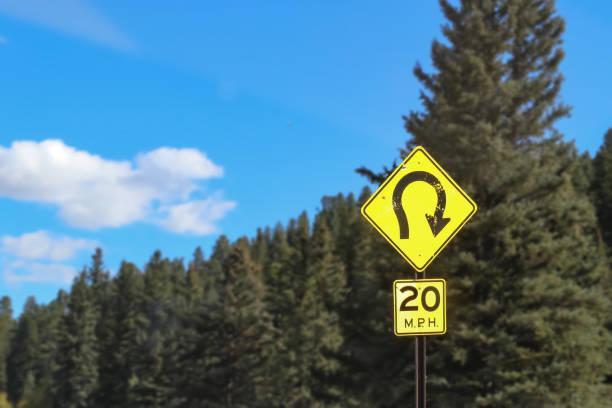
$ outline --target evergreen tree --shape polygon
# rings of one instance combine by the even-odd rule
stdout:
[[[205,260],[204,258],[204,254],[200,246],[198,246],[194,252],[193,256],[193,260],[192,263],[195,269],[198,271],[202,270],[204,267]]]
[[[602,235],[609,251],[612,247],[612,128],[605,134],[603,143],[593,161],[594,172],[592,190]]]
[[[268,254],[271,237],[271,233],[269,228],[262,229],[258,227],[256,235],[251,244],[252,250],[252,258],[254,262],[261,266],[266,262]]]
[[[110,275],[108,271],[104,267],[103,257],[103,253],[102,249],[98,247],[92,256],[92,265],[87,270],[87,280],[90,285],[94,287],[106,284],[109,280]]]
[[[612,128],[605,134],[603,143],[593,161],[593,173],[591,191],[597,212],[599,224],[599,229],[605,244],[608,261],[609,263],[612,252],[612,216],[610,200],[612,199]],[[603,283],[604,289],[608,299],[612,299],[612,273]],[[607,327],[608,333],[612,333],[612,312],[607,315]],[[606,383],[612,385],[612,368],[608,368]],[[605,257],[605,253],[600,256]]]
[[[297,335],[291,347],[296,350],[300,357],[298,361],[300,371],[301,387],[300,400],[295,401],[295,406],[306,407],[342,407],[342,390],[333,380],[340,370],[340,362],[337,355],[343,342],[339,314],[345,300],[346,290],[346,277],[343,265],[334,253],[334,245],[327,225],[323,217],[319,217],[315,221],[313,235],[308,249],[309,261],[305,277],[304,293],[301,297],[299,314],[295,315]]]
[[[204,294],[204,282],[206,277],[207,267],[207,263],[204,258],[204,254],[201,247],[197,247],[193,255],[193,259],[189,264],[187,272],[187,286],[191,289],[189,290],[191,303],[192,303],[201,298]]]
[[[428,371],[434,403],[446,406],[540,406],[597,407],[605,405],[606,391],[602,385],[610,339],[601,327],[609,306],[600,283],[609,272],[599,255],[594,212],[587,198],[576,194],[570,169],[575,165],[572,146],[562,141],[554,126],[556,120],[568,114],[568,108],[557,100],[563,77],[557,71],[564,54],[560,47],[564,22],[556,13],[553,0],[463,0],[458,7],[442,0],[441,7],[449,23],[443,30],[449,44],[433,41],[432,58],[436,73],[427,75],[418,65],[414,72],[426,89],[421,95],[425,111],[406,116],[406,128],[412,136],[402,154],[423,144],[479,205],[479,211],[428,271],[428,276],[442,276],[448,279],[448,334],[432,344]],[[388,174],[359,169],[373,181],[380,181]]]
[[[204,288],[202,282],[205,275],[206,263],[203,252],[200,247],[197,247],[194,253],[192,262],[190,262],[187,273],[187,285],[189,289],[191,303],[203,296],[204,292]]]
[[[177,302],[182,304],[186,302],[189,295],[189,291],[187,278],[187,274],[183,260],[183,258],[176,258],[171,261],[170,271],[171,269],[171,287],[173,288],[173,292],[170,303],[175,305]]]
[[[223,271],[223,265],[231,250],[231,246],[229,240],[225,235],[221,235],[217,240],[213,249],[209,262],[205,265],[204,270],[203,284],[204,290],[204,297],[210,301],[214,301],[221,295],[223,290],[222,286],[224,272]]]
[[[0,393],[6,393],[7,389],[7,363],[11,337],[14,325],[12,314],[13,312],[11,304],[11,298],[4,295],[0,301]]]
[[[105,269],[103,258],[103,252],[101,248],[97,248],[91,258],[92,260],[91,264],[87,269],[86,278],[89,286],[95,318],[95,328],[96,348],[99,360],[97,363],[98,371],[98,378],[97,387],[90,401],[91,406],[98,407],[107,407],[113,397],[111,384],[114,379],[113,367],[109,365],[110,361],[108,357],[114,352],[114,345],[112,341],[114,320],[111,311],[113,301],[112,296],[113,289],[109,271]]]
[[[311,232],[310,231],[310,223],[306,212],[305,211],[300,214],[297,221],[291,219],[287,232],[287,238],[290,245],[295,248],[300,259],[299,260],[296,265],[304,272],[308,261],[308,251]]]
[[[136,364],[135,374],[131,376],[128,384],[129,388],[129,407],[140,408],[150,407],[153,408],[160,408],[168,406],[171,398],[171,393],[170,384],[166,380],[165,371],[166,367],[164,359],[164,336],[160,329],[149,331],[146,336],[146,340],[143,345],[139,350],[138,360]]]
[[[29,297],[26,302],[24,310],[17,323],[16,329],[10,343],[10,352],[7,362],[7,396],[9,401],[15,406],[26,396],[34,390],[39,375],[38,370],[38,366],[40,351],[40,339],[37,321],[37,314],[39,311],[39,307],[36,303],[34,297]]]
[[[300,303],[300,293],[303,293],[304,275],[295,274],[300,257],[296,249],[290,246],[283,226],[279,223],[274,228],[267,252],[267,258],[263,268],[262,277],[265,288],[265,308],[271,317],[272,323],[278,334],[276,341],[275,352],[271,360],[272,371],[268,376],[273,384],[279,384],[277,399],[283,403],[279,406],[293,406],[289,401],[295,401],[300,393],[300,376],[299,351],[291,347],[299,342],[299,334],[297,328],[299,323]]]
[[[357,201],[350,196],[323,197],[321,216],[326,219],[334,238],[335,250],[344,265],[347,282],[347,300],[340,309],[343,343],[340,355],[342,363],[342,378],[344,393],[344,406],[366,406],[393,407],[399,405],[401,401],[413,401],[414,375],[412,355],[407,349],[412,344],[397,340],[393,334],[393,303],[390,294],[392,280],[413,276],[405,262],[371,226],[360,213],[360,208],[371,195],[369,188],[364,188]]]
[[[26,401],[24,408],[50,408],[53,406],[52,387],[54,374],[58,357],[58,349],[59,345],[58,340],[61,336],[64,316],[68,305],[69,295],[64,290],[60,290],[55,298],[49,305],[38,307],[37,322],[39,337],[44,340],[40,342],[37,369],[37,379],[35,389],[25,397]]]
[[[108,340],[108,354],[106,354],[105,370],[101,370],[100,384],[104,384],[105,393],[102,398],[99,394],[96,403],[100,405],[122,407],[133,407],[132,389],[144,372],[148,371],[148,367],[139,366],[140,358],[147,342],[147,329],[148,321],[145,315],[144,298],[144,285],[142,275],[136,266],[127,262],[122,263],[112,285],[112,292],[109,312],[111,316],[111,335]]]
[[[594,178],[594,162],[587,151],[580,155],[579,156],[574,147],[572,154],[574,158],[572,166],[569,170],[572,177],[572,183],[577,194],[591,197],[591,202],[595,202],[592,191]]]
[[[54,376],[53,392],[55,406],[59,408],[83,408],[91,406],[92,398],[98,382],[98,354],[96,334],[96,321],[97,315],[91,289],[87,284],[87,271],[83,270],[75,279],[71,289],[58,346],[58,363]]]
[[[257,277],[257,267],[251,259],[248,241],[243,238],[234,245],[222,264],[222,274],[216,276],[221,280],[214,285],[222,290],[220,296],[204,300],[189,320],[192,324],[189,331],[191,338],[186,344],[191,345],[182,357],[183,365],[186,370],[183,381],[181,394],[187,398],[183,406],[192,407],[266,407],[277,406],[277,399],[274,395],[277,390],[270,383],[270,379],[265,375],[272,372],[269,364],[273,350],[275,332],[263,303],[263,288]]]
[[[139,352],[136,370],[137,374],[131,378],[131,407],[143,407],[160,408],[168,406],[172,398],[171,369],[169,362],[172,352],[171,348],[176,331],[175,320],[173,313],[172,302],[177,293],[176,264],[166,258],[162,258],[161,250],[156,250],[146,266],[144,276],[144,302],[148,325],[146,332],[146,339]]]
[[[265,286],[266,306],[273,319],[274,325],[282,331],[289,325],[294,313],[297,311],[298,303],[298,293],[296,293],[295,277],[291,273],[293,267],[293,263],[298,256],[295,249],[290,246],[287,240],[286,234],[281,224],[278,224],[274,230],[270,245],[268,261],[264,267],[264,282]]]

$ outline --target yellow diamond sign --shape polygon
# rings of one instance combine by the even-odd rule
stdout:
[[[422,147],[417,147],[410,154],[393,172],[362,207],[361,211],[364,216],[418,272],[422,272],[426,268],[476,211],[477,206],[468,196]]]

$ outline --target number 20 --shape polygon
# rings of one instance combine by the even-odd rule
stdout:
[[[440,294],[437,288],[433,286],[428,286],[422,291],[421,296],[421,303],[424,309],[429,312],[433,311],[437,309],[440,303]],[[400,307],[400,311],[414,311],[418,310],[418,306],[408,306],[408,303],[417,298],[418,294],[418,290],[412,286],[405,286],[399,290],[403,293],[408,291],[412,293],[401,303]],[[429,306],[426,301],[426,294],[431,291],[435,294],[435,301],[433,306]]]

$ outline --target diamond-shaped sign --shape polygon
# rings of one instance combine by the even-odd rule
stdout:
[[[362,207],[361,212],[365,217],[417,271],[422,272],[434,259],[476,211],[477,206],[467,195],[422,147],[417,147],[410,154],[393,172]]]

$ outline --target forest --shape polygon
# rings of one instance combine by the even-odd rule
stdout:
[[[359,210],[375,188],[415,146],[424,146],[479,206],[475,215],[427,269],[427,277],[447,279],[447,334],[428,338],[427,362],[428,406],[433,407],[610,407],[612,403],[612,149],[612,128],[605,135],[597,155],[580,154],[572,142],[556,130],[555,122],[569,116],[571,108],[559,100],[563,79],[559,66],[563,58],[562,39],[565,25],[552,0],[461,0],[458,5],[445,0],[439,1],[446,20],[442,39],[432,41],[433,73],[417,65],[413,70],[422,85],[422,110],[407,113],[404,119],[407,137],[397,156],[377,169],[360,168],[365,187],[359,194],[345,193],[323,197],[318,212],[311,216],[303,212],[290,221],[258,229],[255,235],[231,241],[221,234],[209,255],[196,248],[191,259],[168,259],[157,249],[143,268],[124,260],[114,277],[106,269],[101,248],[96,250],[90,263],[76,276],[69,291],[61,290],[48,305],[29,298],[21,315],[15,316],[9,295],[0,301],[0,406],[25,408],[146,407],[275,407],[316,408],[412,406],[414,399],[414,340],[393,335],[393,280],[414,277],[414,271],[363,217]]]

